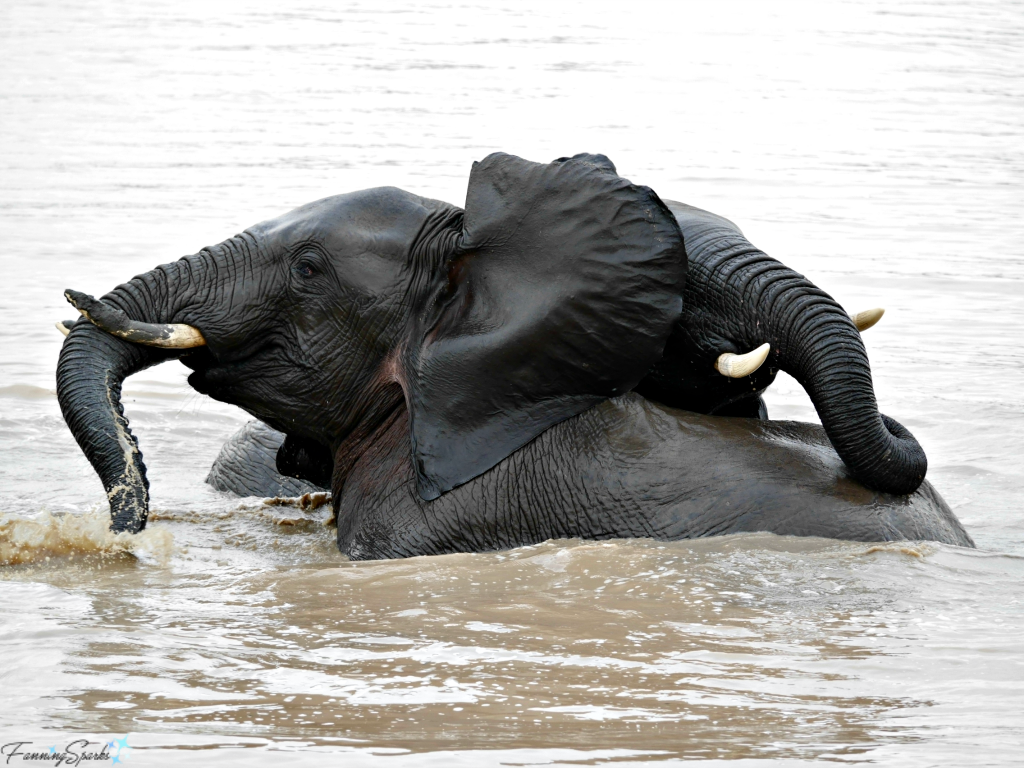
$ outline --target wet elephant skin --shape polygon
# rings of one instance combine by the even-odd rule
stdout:
[[[502,549],[558,538],[600,539],[638,537],[672,540],[754,531],[866,541],[931,540],[972,548],[974,542],[928,481],[908,497],[870,491],[851,477],[820,427],[804,423],[707,416],[668,408],[631,393],[605,402],[550,429],[486,473],[429,503],[419,498],[409,457],[407,415],[401,411],[358,462],[335,499],[340,549],[355,560]]]
[[[259,421],[250,421],[226,441],[206,478],[206,482],[217,490],[241,496],[284,497],[296,497],[307,493],[323,491],[324,487],[307,480],[295,478],[278,472],[277,457],[285,436]]]

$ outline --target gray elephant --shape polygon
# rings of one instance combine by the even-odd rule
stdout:
[[[237,405],[285,436],[275,461],[282,473],[332,487],[341,551],[359,559],[505,548],[565,536],[591,539],[639,536],[673,539],[755,530],[862,540],[929,539],[971,547],[970,537],[924,478],[924,453],[907,430],[877,412],[862,340],[853,322],[826,294],[749,245],[736,228],[721,218],[670,202],[620,177],[603,155],[580,155],[543,165],[496,153],[473,166],[465,210],[387,187],[320,200],[130,281],[98,300],[70,290],[66,294],[84,316],[69,332],[58,363],[58,395],[65,419],[108,491],[114,530],[138,531],[145,523],[149,500],[145,468],[118,401],[124,377],[175,356],[194,370],[188,381],[198,391]],[[756,414],[759,395],[779,368],[792,371],[811,394],[826,428],[707,414]],[[743,348],[766,344],[768,366],[757,372]]]

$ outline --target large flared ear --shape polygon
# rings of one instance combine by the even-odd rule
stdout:
[[[428,501],[484,472],[553,425],[634,387],[663,353],[664,344],[681,311],[687,258],[675,218],[652,190],[619,177],[612,162],[602,155],[579,155],[543,165],[498,152],[474,164],[469,183],[462,237],[446,267],[446,278],[418,314],[402,361],[411,420],[412,457],[420,495]]]

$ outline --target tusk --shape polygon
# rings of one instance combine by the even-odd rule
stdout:
[[[55,327],[60,331],[62,335],[66,337],[69,334],[72,327],[75,322],[74,320],[66,320],[64,321],[59,321],[55,323]]]
[[[176,349],[185,349],[204,346],[206,342],[201,332],[194,327],[186,324],[151,324],[132,320],[122,311],[86,294],[68,289],[64,292],[66,299],[89,321],[106,332],[123,339],[144,345]]]
[[[873,308],[850,316],[858,330],[862,332],[872,327],[881,319],[885,312],[884,308]]]
[[[732,378],[740,378],[750,375],[759,369],[766,359],[770,351],[770,344],[764,343],[751,352],[740,355],[725,353],[719,356],[715,363],[715,369],[723,375]]]

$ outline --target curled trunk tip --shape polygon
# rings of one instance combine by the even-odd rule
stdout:
[[[791,328],[784,355],[780,356],[780,365],[797,379],[809,394],[831,443],[854,477],[869,488],[896,495],[912,494],[923,483],[927,470],[927,458],[923,449],[912,433],[896,421],[879,412],[874,392],[870,367],[863,341],[852,319],[837,307],[834,311],[821,312],[804,325]]]

